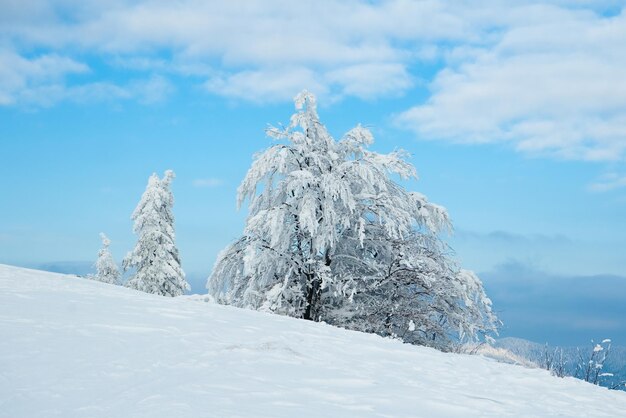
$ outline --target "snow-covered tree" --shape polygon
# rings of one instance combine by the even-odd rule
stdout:
[[[104,233],[99,233],[102,240],[102,247],[98,254],[98,258],[95,264],[96,274],[88,276],[90,278],[99,281],[112,284],[120,284],[120,273],[118,268],[109,249],[111,241]]]
[[[412,320],[416,331],[413,335],[449,334],[452,328],[462,335],[493,328],[490,303],[484,295],[480,282],[474,275],[456,270],[445,254],[443,245],[437,236],[440,230],[450,228],[446,210],[430,203],[421,194],[408,192],[391,178],[395,176],[405,179],[417,176],[414,167],[405,161],[406,153],[398,151],[385,155],[370,151],[368,147],[373,141],[372,133],[359,125],[338,141],[333,139],[319,120],[314,96],[304,91],[295,98],[297,111],[286,128],[270,128],[266,132],[279,143],[257,155],[238,191],[239,206],[247,199],[249,214],[243,236],[220,254],[207,285],[210,294],[220,302],[314,320],[322,320],[343,326],[386,335],[398,335],[397,331]],[[389,319],[382,312],[389,308],[397,310]]]
[[[433,234],[413,232],[409,237],[397,240],[390,240],[380,235],[372,234],[363,247],[356,246],[348,240],[343,252],[345,256],[339,257],[333,270],[350,277],[353,282],[348,304],[345,298],[340,299],[339,309],[330,309],[325,320],[352,329],[400,338],[406,342],[446,349],[451,348],[455,342],[465,342],[474,340],[487,333],[495,331],[499,322],[492,312],[490,299],[486,296],[480,279],[471,271],[458,269],[446,253],[446,246]]]
[[[147,187],[138,205],[132,215],[134,233],[138,236],[138,240],[133,250],[125,258],[123,264],[125,269],[134,269],[134,273],[125,286],[150,293],[168,296],[176,296],[184,294],[190,288],[185,279],[185,275],[182,269],[178,250],[175,243],[174,218],[172,210],[174,201],[171,189],[171,183],[175,176],[173,171],[167,170],[162,180],[155,173],[150,177]]]
[[[353,129],[339,142],[334,140],[319,121],[313,96],[305,92],[296,97],[297,112],[286,129],[269,128],[268,134],[278,140],[285,140],[257,156],[239,189],[239,205],[248,198],[250,211],[244,238],[223,254],[224,260],[229,260],[233,251],[243,260],[242,269],[232,271],[233,265],[219,261],[209,285],[211,292],[228,302],[259,309],[265,309],[315,320],[319,319],[322,290],[336,278],[329,274],[336,244],[345,232],[354,229],[363,230],[363,222],[355,213],[359,200],[364,198],[377,199],[384,203],[377,206],[381,216],[387,218],[385,225],[390,236],[398,236],[410,232],[412,211],[407,194],[388,178],[387,171],[393,172],[405,178],[415,175],[414,169],[402,159],[403,153],[381,155],[367,151],[366,146],[373,141],[370,132],[360,127]]]

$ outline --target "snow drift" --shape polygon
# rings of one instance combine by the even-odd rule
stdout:
[[[626,393],[593,386],[572,378],[558,379],[544,371],[499,363],[477,356],[447,354],[372,335],[338,329],[327,325],[202,302],[191,297],[167,298],[70,276],[0,265],[0,417],[285,417],[376,416],[399,417],[494,416],[626,416]]]

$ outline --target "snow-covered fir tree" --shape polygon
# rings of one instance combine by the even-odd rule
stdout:
[[[125,269],[134,269],[134,273],[125,286],[146,292],[166,296],[180,296],[190,289],[182,269],[178,250],[175,243],[174,218],[172,210],[174,201],[171,189],[171,183],[175,176],[173,171],[167,170],[162,180],[155,173],[150,177],[147,187],[140,201],[132,215],[134,223],[133,229],[138,238],[135,248],[125,257],[123,264]]]
[[[114,260],[109,248],[111,241],[104,233],[99,233],[102,241],[102,247],[98,253],[98,258],[95,264],[96,274],[88,276],[90,278],[99,281],[111,284],[120,284],[120,273],[117,265]]]
[[[262,310],[313,320],[321,320],[346,327],[386,335],[399,336],[407,341],[445,347],[454,333],[458,339],[477,337],[480,333],[495,329],[496,321],[478,278],[471,273],[457,269],[447,255],[445,246],[438,237],[439,232],[450,227],[447,213],[442,207],[429,203],[424,196],[407,191],[392,179],[393,175],[404,179],[416,177],[416,172],[403,151],[381,154],[368,150],[374,138],[368,129],[358,126],[351,130],[339,141],[333,139],[319,120],[314,96],[304,91],[296,97],[296,112],[287,128],[269,128],[267,134],[278,142],[257,156],[238,190],[239,205],[248,200],[249,214],[243,236],[220,254],[207,284],[208,292],[222,303]]]

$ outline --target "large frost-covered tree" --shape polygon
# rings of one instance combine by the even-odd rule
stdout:
[[[243,236],[220,254],[207,285],[209,291],[219,302],[314,320],[322,320],[342,326],[387,335],[400,335],[399,331],[411,328],[413,342],[440,341],[453,332],[461,336],[474,337],[478,332],[492,329],[495,321],[479,280],[475,276],[455,269],[437,235],[441,229],[450,227],[446,210],[428,202],[424,196],[406,191],[391,177],[410,178],[416,176],[414,167],[405,161],[406,153],[399,151],[384,155],[368,150],[374,138],[367,129],[358,125],[337,142],[319,121],[314,96],[304,91],[295,98],[297,111],[286,128],[269,128],[267,134],[278,142],[258,155],[238,190],[239,206],[247,200],[249,213]],[[469,318],[473,307],[478,318]]]
[[[173,171],[167,170],[162,180],[155,173],[150,177],[147,187],[140,201],[132,215],[134,223],[133,229],[138,238],[135,248],[125,257],[123,264],[125,269],[134,269],[134,273],[125,286],[150,293],[168,296],[176,296],[184,294],[190,288],[185,279],[185,275],[182,269],[178,250],[175,243],[174,218],[172,210],[174,201],[171,189],[171,184],[175,175]]]
[[[95,280],[111,284],[120,284],[120,273],[117,265],[114,260],[109,248],[111,241],[104,233],[99,233],[102,241],[102,247],[98,253],[98,258],[95,264],[97,274],[88,276]]]

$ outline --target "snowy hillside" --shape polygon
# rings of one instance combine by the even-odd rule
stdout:
[[[370,335],[342,330],[321,324],[206,303],[186,297],[171,299],[68,276],[0,265],[0,417],[308,417],[385,416],[389,417],[490,416],[626,416],[626,393],[596,387],[571,378],[556,379],[544,371],[503,364],[475,356],[447,354]]]

